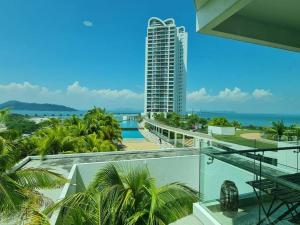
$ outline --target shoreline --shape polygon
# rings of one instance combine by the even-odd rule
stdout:
[[[287,114],[281,113],[283,114],[261,113],[248,113],[226,112],[218,112],[203,111],[195,113],[204,118],[224,117],[230,120],[236,120],[240,122],[244,126],[268,127],[272,126],[272,122],[279,121],[283,120],[286,126],[294,124],[300,126],[300,115],[296,114]],[[42,111],[20,110],[13,110],[10,112],[29,116],[32,118],[60,118],[62,119],[67,118],[73,115],[76,115],[80,117],[84,115],[86,112],[85,110],[71,111]],[[110,112],[116,116],[124,114],[122,113]],[[135,113],[130,112],[124,113],[130,115]]]

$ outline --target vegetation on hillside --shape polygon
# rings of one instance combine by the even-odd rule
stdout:
[[[77,111],[76,109],[68,107],[61,105],[51,104],[47,104],[29,103],[17,101],[7,101],[7,102],[0,104],[0,109],[3,109],[8,108],[12,110],[20,110],[39,111]]]
[[[29,118],[25,116],[18,114],[8,114],[6,117],[5,122],[7,129],[16,131],[19,135],[24,134],[29,134],[35,131],[41,127],[41,126],[33,121],[29,120]]]

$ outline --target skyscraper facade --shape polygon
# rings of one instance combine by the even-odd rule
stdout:
[[[187,64],[187,41],[188,35],[184,27],[176,27],[174,19],[169,19],[163,20],[154,17],[149,19],[148,24],[146,42],[145,67],[145,114],[162,113],[175,112],[180,114],[184,114],[186,109],[186,86]]]

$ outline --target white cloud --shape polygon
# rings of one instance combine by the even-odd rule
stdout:
[[[249,98],[249,94],[245,92],[244,92],[239,88],[236,87],[232,89],[226,88],[225,89],[220,91],[217,95],[212,95],[208,94],[205,88],[202,88],[197,91],[194,91],[190,93],[187,95],[187,99],[188,101],[197,102],[204,102],[223,101],[235,101],[239,102],[240,101],[244,101],[248,99]]]
[[[60,90],[53,90],[51,91],[47,88],[42,86],[36,85],[34,85],[28,82],[23,82],[25,83],[10,83],[5,85],[1,84],[0,85],[0,100],[4,101],[7,100],[12,100],[16,99],[19,100],[26,101],[26,99],[30,99],[32,101],[38,101],[43,99],[44,97],[45,99],[54,98],[62,93],[61,92]]]
[[[92,89],[82,85],[77,80],[64,89],[60,90],[52,90],[44,86],[28,83],[30,82],[18,83],[0,84],[0,103],[10,100],[16,100],[29,102],[46,103],[61,104],[81,109],[87,109],[94,106],[106,108],[110,110],[119,109],[129,109],[142,110],[144,103],[144,94],[127,89]],[[225,88],[215,94],[209,92],[204,88],[187,93],[187,99],[188,109],[210,109],[221,110],[225,109],[230,110],[236,110],[243,109],[248,105],[262,104],[266,105],[264,99],[267,97],[272,97],[272,92],[264,89],[256,89],[252,91],[246,92],[236,86],[235,88]]]
[[[187,98],[188,100],[193,101],[208,101],[212,100],[212,96],[210,96],[208,95],[206,89],[204,88],[202,88],[196,91],[194,91],[190,93],[188,93]]]
[[[254,98],[259,99],[272,96],[272,95],[271,91],[263,89],[255,89],[252,93],[252,94]]]
[[[93,22],[88,20],[84,20],[86,21],[83,21],[83,25],[87,27],[93,27]]]
[[[119,90],[107,89],[90,89],[86,87],[79,85],[81,84],[77,81],[67,87],[66,90],[50,90],[44,86],[34,85],[28,82],[20,83],[13,83],[2,85],[0,83],[0,102],[11,100],[16,100],[29,102],[46,103],[62,104],[80,109],[87,109],[94,106],[103,107],[110,109],[123,109],[121,108],[140,109],[140,111],[143,107],[143,101],[144,97],[143,93],[137,93],[133,91],[126,89]]]
[[[243,101],[247,99],[248,97],[248,93],[244,92],[239,88],[236,87],[232,89],[226,88],[222,91],[220,91],[218,96],[216,97],[219,99],[233,101]]]
[[[112,100],[114,99],[119,100],[125,99],[134,100],[138,100],[143,99],[144,94],[139,94],[127,89],[118,90],[106,89],[90,89],[86,87],[81,86],[79,82],[77,81],[70,85],[69,85],[67,89],[67,93],[70,95],[77,95],[77,94],[86,96],[90,97],[94,97]]]
[[[187,95],[187,110],[197,110],[226,111],[249,112],[279,112],[275,108],[275,106],[280,105],[279,99],[274,96],[271,92],[264,89],[256,89],[248,91],[245,91],[240,88],[237,87],[233,88],[225,88],[215,93],[208,92],[204,87],[196,91],[190,92]],[[273,103],[276,102],[276,104]]]

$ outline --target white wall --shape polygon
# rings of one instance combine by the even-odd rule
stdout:
[[[199,156],[181,156],[177,157],[162,158],[142,159],[118,161],[112,162],[125,167],[133,168],[140,166],[147,166],[149,170],[151,175],[156,179],[158,186],[173,182],[182,182],[197,190],[199,186]],[[81,177],[83,182],[87,187],[92,180],[98,171],[105,166],[108,162],[100,162],[96,163],[78,164],[77,167],[77,172]]]
[[[226,135],[235,135],[235,128],[233,127],[226,127],[212,126],[208,126],[208,134]]]
[[[297,155],[298,155],[299,169],[300,167],[300,154],[298,154],[295,153],[296,149],[294,150],[289,150],[276,152],[278,163],[278,167],[282,166],[286,166],[287,167],[286,169],[290,168],[293,171],[291,172],[296,172],[294,171],[297,167]],[[292,142],[291,143],[287,142],[278,142],[278,146],[279,148],[284,147],[293,147],[297,144],[296,143]]]

